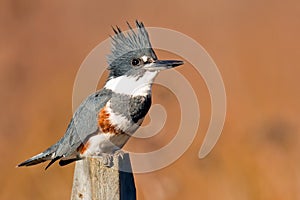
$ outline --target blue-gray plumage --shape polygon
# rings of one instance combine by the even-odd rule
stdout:
[[[109,75],[104,88],[90,95],[83,101],[74,114],[71,120],[64,136],[56,143],[43,152],[19,164],[18,166],[28,166],[51,160],[46,169],[58,159],[60,165],[65,165],[71,162],[90,156],[96,155],[111,154],[122,148],[130,137],[138,128],[141,124],[151,105],[151,90],[152,84],[159,71],[184,64],[182,61],[168,60],[157,60],[157,56],[151,46],[148,34],[142,22],[136,21],[137,30],[135,30],[128,24],[130,31],[126,33],[122,32],[119,28],[113,29],[115,34],[112,38],[112,43],[111,54],[107,56]]]

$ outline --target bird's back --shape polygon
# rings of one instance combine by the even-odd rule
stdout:
[[[96,133],[98,129],[98,115],[100,111],[106,104],[110,100],[112,95],[112,90],[103,89],[94,93],[86,98],[80,105],[74,114],[72,119],[69,125],[63,138],[59,142],[60,144],[56,152],[56,156],[62,156],[67,157],[72,155],[80,145],[82,143],[92,134]]]

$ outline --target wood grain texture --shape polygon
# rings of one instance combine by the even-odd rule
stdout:
[[[113,157],[113,167],[108,167],[103,164],[103,159],[100,157],[92,157],[76,162],[71,199],[72,200],[136,200],[136,190],[135,186],[134,179],[132,172],[124,172],[120,169],[131,169],[129,154],[124,154],[123,158],[116,156]]]

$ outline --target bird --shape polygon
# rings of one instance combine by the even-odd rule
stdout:
[[[134,28],[127,22],[129,30],[125,32],[121,30],[118,26],[112,28],[114,33],[111,37],[111,49],[107,57],[108,71],[108,76],[103,88],[89,95],[78,107],[74,113],[63,137],[54,144],[42,152],[17,165],[18,167],[35,165],[46,161],[50,161],[46,167],[45,170],[58,160],[60,167],[90,156],[97,156],[112,155],[121,150],[128,140],[136,131],[139,128],[151,106],[152,100],[152,85],[159,72],[185,64],[180,60],[159,60],[151,44],[148,33],[142,21],[135,20],[136,28]]]

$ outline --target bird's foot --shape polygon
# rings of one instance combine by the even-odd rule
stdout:
[[[115,155],[122,158],[123,160],[124,158],[124,156],[125,152],[123,150],[119,149],[120,150],[116,150],[114,154]]]
[[[113,165],[113,155],[108,153],[102,153],[101,156],[103,159],[103,165],[107,167],[112,167]]]

